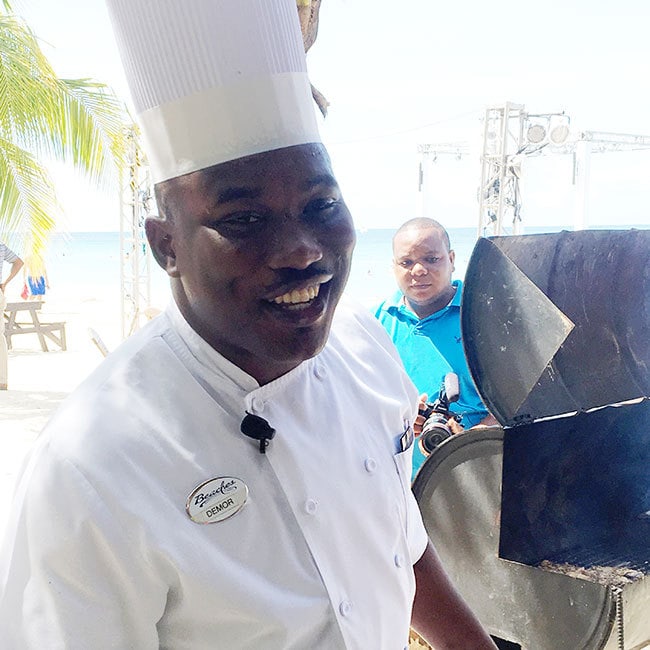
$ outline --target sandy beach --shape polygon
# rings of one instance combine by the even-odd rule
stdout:
[[[9,351],[9,382],[7,391],[0,391],[0,527],[4,527],[15,480],[27,452],[52,413],[64,398],[102,361],[103,356],[91,338],[89,328],[95,330],[110,350],[121,340],[120,304],[117,300],[85,293],[77,287],[67,287],[63,290],[54,287],[48,294],[40,313],[40,320],[44,322],[64,321],[66,325],[67,351],[62,351],[52,343],[49,352],[42,351],[36,334],[27,334],[13,337],[13,349]],[[10,285],[7,297],[9,301],[17,301],[22,284],[16,280]]]

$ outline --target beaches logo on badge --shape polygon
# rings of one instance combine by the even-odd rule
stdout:
[[[248,487],[242,480],[234,477],[216,477],[200,484],[189,495],[186,502],[186,511],[191,520],[197,523],[204,524],[220,522],[238,513],[248,500]]]

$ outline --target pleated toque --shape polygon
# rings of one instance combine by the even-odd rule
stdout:
[[[300,144],[320,142],[295,0],[106,0],[148,158],[154,183],[159,182],[241,157]]]

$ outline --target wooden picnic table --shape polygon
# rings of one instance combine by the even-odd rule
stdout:
[[[8,302],[4,310],[5,334],[8,348],[12,349],[12,337],[21,334],[37,334],[43,352],[48,352],[47,337],[63,350],[66,350],[65,322],[42,322],[39,318],[39,313],[44,301],[30,301]]]

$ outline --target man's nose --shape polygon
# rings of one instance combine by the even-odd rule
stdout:
[[[277,228],[270,244],[271,249],[269,255],[271,268],[287,268],[304,269],[323,258],[323,247],[316,233],[307,225],[291,219],[285,219],[283,224]]]
[[[410,272],[414,275],[420,276],[425,275],[428,273],[428,269],[425,265],[420,262],[415,262]]]

